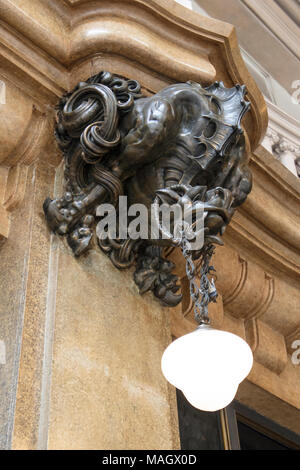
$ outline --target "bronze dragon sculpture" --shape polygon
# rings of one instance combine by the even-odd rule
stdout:
[[[220,239],[236,208],[244,202],[251,189],[252,184],[241,121],[250,105],[245,99],[246,87],[238,85],[230,89],[225,87],[221,81],[205,88],[194,82],[180,83],[169,86],[152,96],[143,96],[138,82],[106,72],[102,72],[84,82],[80,82],[72,92],[63,96],[58,106],[56,132],[56,138],[65,158],[65,193],[61,198],[53,200],[47,198],[44,204],[45,215],[51,231],[66,237],[76,257],[88,249],[92,239],[97,207],[103,203],[111,203],[117,208],[119,195],[127,195],[129,204],[140,203],[149,208],[155,199],[168,204],[190,201],[191,207],[199,201],[203,202],[205,213],[204,246],[216,243],[222,243]],[[155,240],[109,239],[103,240],[99,237],[99,245],[110,257],[116,268],[127,268],[136,262],[136,270],[134,278],[142,293],[151,290],[165,305],[174,306],[181,302],[176,276],[172,274],[173,264],[162,256],[163,247],[172,245],[172,240]],[[201,257],[201,249],[193,253],[193,258]]]

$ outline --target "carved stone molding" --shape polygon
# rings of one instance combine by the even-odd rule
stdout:
[[[221,295],[217,305],[210,305],[210,314],[213,324],[219,328],[231,329],[245,338],[251,346],[255,361],[277,376],[283,372],[290,362],[291,346],[293,341],[299,337],[300,325],[300,320],[298,308],[300,300],[300,294],[298,289],[294,288],[287,283],[272,276],[248,259],[243,258],[232,248],[225,246],[217,249],[214,259],[214,264],[217,271],[217,288]],[[169,258],[176,263],[177,273],[181,279],[183,297],[181,310],[177,309],[172,316],[174,335],[185,334],[193,330],[194,324],[187,279],[183,270],[184,262],[179,252],[176,250],[169,254]]]
[[[49,120],[45,113],[35,107],[28,98],[23,95],[15,86],[7,81],[5,93],[5,103],[0,104],[0,112],[3,118],[0,123],[0,130],[1,134],[6,136],[0,151],[0,237],[7,238],[9,234],[10,220],[10,214],[19,206],[23,199],[26,185],[28,167],[39,157],[39,153],[42,149],[47,138],[47,128]]]
[[[299,9],[298,0],[275,0],[275,1],[283,10],[295,23],[299,25],[300,21],[300,14]]]
[[[275,0],[270,0],[263,2],[256,0],[242,0],[260,19],[286,46],[298,58],[300,58],[299,51],[297,44],[299,39],[298,36],[298,30],[297,25],[288,14],[287,15],[279,5],[277,5]]]
[[[83,0],[63,3],[57,0],[41,4],[37,10],[32,9],[32,2],[28,0],[17,6],[12,1],[2,0],[2,23],[0,27],[1,46],[0,51],[3,61],[0,73],[6,73],[27,88],[27,92],[36,99],[38,94],[43,103],[54,103],[64,91],[70,91],[80,79],[85,79],[105,68],[115,73],[126,75],[139,80],[142,85],[151,88],[155,92],[172,82],[193,80],[207,85],[221,76],[226,86],[232,86],[238,83],[246,83],[252,108],[244,126],[249,129],[251,146],[256,147],[263,137],[267,123],[266,109],[260,92],[250,76],[240,55],[234,29],[231,25],[197,15],[171,0],[146,0],[87,2]],[[31,86],[37,82],[39,86]],[[121,68],[120,61],[124,64]]]

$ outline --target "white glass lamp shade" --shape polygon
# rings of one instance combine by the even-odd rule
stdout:
[[[189,390],[184,389],[183,392],[186,398],[192,406],[203,411],[212,412],[223,409],[231,403],[235,396],[237,392],[238,385],[234,386],[230,386],[220,383],[213,386],[210,385]]]
[[[168,346],[163,355],[161,365],[164,376],[170,383],[183,392],[189,402],[195,407],[204,411],[217,411],[229,405],[235,396],[239,385],[248,375],[253,365],[253,356],[249,345],[241,338],[231,333],[214,329],[208,326],[200,326],[195,331],[176,340]]]

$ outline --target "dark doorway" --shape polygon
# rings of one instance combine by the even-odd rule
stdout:
[[[300,450],[300,436],[296,434],[237,402],[233,402],[230,406],[223,410],[213,413],[204,412],[196,409],[188,403],[181,391],[177,390],[177,398],[180,436],[182,450]]]

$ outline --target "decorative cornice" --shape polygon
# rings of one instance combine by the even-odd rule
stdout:
[[[272,32],[297,58],[300,58],[298,43],[299,45],[299,34],[297,25],[284,11],[280,6],[278,6],[274,0],[260,1],[262,0],[242,0],[252,11]]]
[[[234,287],[234,288],[229,291],[223,293],[223,304],[225,308],[227,306],[225,305],[229,305],[237,298],[238,298],[243,289],[244,288],[247,277],[247,273],[248,265],[247,261],[240,257],[239,256],[240,272],[240,276],[237,283]]]
[[[299,4],[299,0],[275,0],[275,1],[283,10],[290,18],[295,23],[300,26],[300,17]]]
[[[134,0],[128,1],[104,0],[100,3],[90,2],[82,0],[63,3],[57,0],[53,0],[41,5],[38,10],[32,8],[32,4],[29,0],[22,2],[21,6],[7,0],[1,0],[2,16],[0,27],[1,48],[0,53],[7,65],[5,73],[12,77],[24,74],[23,85],[28,87],[27,92],[36,98],[37,90],[45,104],[56,101],[62,90],[70,90],[71,84],[83,78],[80,74],[80,63],[87,62],[92,63],[93,58],[101,56],[103,64],[101,68],[107,67],[107,54],[125,58],[129,61],[134,61],[138,68],[142,67],[152,75],[159,74],[161,80],[167,84],[173,81],[185,81],[189,79],[207,84],[220,76],[228,87],[239,83],[245,83],[248,90],[248,96],[252,104],[252,111],[244,126],[249,129],[251,145],[255,148],[264,135],[267,123],[266,108],[260,92],[248,72],[240,54],[234,29],[231,25],[196,14],[171,0]],[[33,85],[38,82],[39,88]]]

